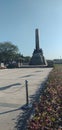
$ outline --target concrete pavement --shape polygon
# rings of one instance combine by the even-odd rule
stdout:
[[[49,74],[49,72],[53,69],[49,68],[23,68],[19,69],[8,69],[0,70],[0,130],[15,130],[15,128],[14,128],[18,115],[21,114],[22,116],[23,111],[20,109],[19,108],[23,106],[26,102],[26,95],[25,84],[25,80],[28,80],[28,85],[29,97],[35,94],[36,92],[39,88],[42,82],[44,82]]]

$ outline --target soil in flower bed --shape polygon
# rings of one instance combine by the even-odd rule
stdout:
[[[45,83],[45,88],[42,95],[40,97],[39,102],[35,102],[34,104],[34,108],[35,112],[34,113],[33,118],[28,121],[28,125],[27,130],[62,130],[62,65],[58,65],[54,67],[48,78],[48,80],[46,84]]]

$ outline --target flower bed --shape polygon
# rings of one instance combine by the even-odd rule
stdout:
[[[62,66],[58,65],[60,66],[56,66],[52,71],[49,76],[47,83],[45,84],[45,88],[43,93],[40,98],[38,104],[37,101],[34,105],[35,113],[32,119],[29,120],[28,127],[27,129],[30,130],[62,130]]]

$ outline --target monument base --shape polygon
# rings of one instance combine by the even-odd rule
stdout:
[[[47,65],[47,63],[44,57],[45,56],[43,56],[39,53],[37,53],[33,55],[30,61],[29,65]]]

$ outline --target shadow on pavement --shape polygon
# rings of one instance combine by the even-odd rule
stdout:
[[[21,110],[21,108],[17,108],[12,110],[1,112],[0,115],[1,115],[9,113],[16,111]]]
[[[14,86],[21,85],[21,83],[15,83],[17,84],[12,84],[7,86],[1,87],[0,86],[0,91],[8,89]]]

